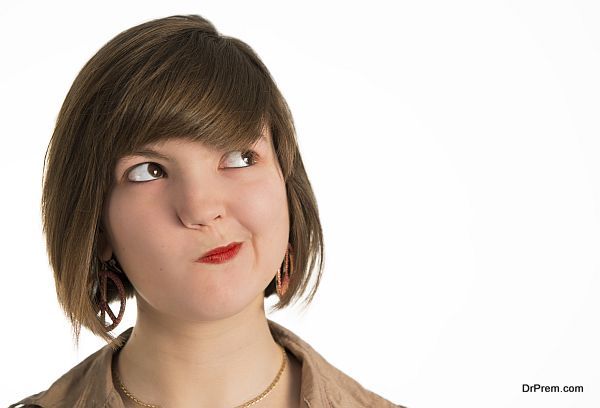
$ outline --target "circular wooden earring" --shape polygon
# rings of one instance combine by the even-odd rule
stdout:
[[[283,297],[287,291],[289,286],[290,275],[293,269],[293,258],[291,245],[289,242],[284,259],[283,275],[281,265],[277,272],[276,279],[276,288],[279,298]]]
[[[100,291],[100,300],[99,304],[101,313],[100,317],[104,325],[107,332],[113,330],[120,322],[124,314],[126,303],[126,299],[125,290],[122,281],[116,273],[111,271],[105,265],[104,261],[102,270],[98,272]],[[118,316],[115,315],[109,306],[107,298],[107,288],[108,278],[115,284],[119,293],[120,305]],[[107,313],[110,317],[112,321],[111,325],[106,325],[105,316]],[[114,264],[114,259],[112,259],[108,262]]]

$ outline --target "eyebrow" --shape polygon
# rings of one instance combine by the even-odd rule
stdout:
[[[142,148],[134,151],[127,155],[126,157],[137,156],[144,156],[149,158],[160,159],[161,159],[169,162],[173,160],[169,157],[161,153],[150,148]]]
[[[150,158],[157,159],[161,159],[169,162],[174,161],[170,157],[163,154],[151,148],[144,147],[137,149],[124,157],[140,156],[144,156]],[[268,138],[264,135],[257,140],[257,144],[261,142],[267,142]]]

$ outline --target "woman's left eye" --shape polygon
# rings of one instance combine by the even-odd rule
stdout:
[[[245,160],[241,160],[246,164],[248,165],[244,166],[232,166],[233,168],[244,167],[248,167],[254,165],[258,161],[259,155],[255,151],[251,150],[247,150],[243,151],[234,151],[229,154],[233,153],[237,154],[238,153],[242,153],[242,155],[237,155],[237,157],[240,157],[245,156],[250,157],[250,164]],[[236,155],[233,156],[236,157]]]

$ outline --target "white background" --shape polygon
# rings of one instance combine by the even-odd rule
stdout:
[[[46,254],[39,212],[43,158],[60,107],[75,76],[90,57],[117,33],[147,20],[175,14],[200,14],[213,22],[221,33],[243,39],[261,56],[290,105],[296,122],[301,153],[318,200],[325,237],[325,273],[315,301],[303,314],[293,309],[268,316],[301,336],[335,366],[386,399],[411,407],[600,407],[600,332],[599,328],[600,160],[600,5],[594,1],[459,1],[399,2],[282,2],[166,1],[78,3],[54,2],[3,2],[0,8],[0,135],[2,190],[0,203],[2,280],[1,407],[47,388],[59,376],[105,344],[84,330],[80,350],[74,350],[70,327],[58,304]],[[523,393],[522,384],[582,385],[584,393]],[[135,304],[130,301],[118,333],[135,323]]]

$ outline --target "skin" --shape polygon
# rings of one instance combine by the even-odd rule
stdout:
[[[148,146],[168,156],[171,161],[141,156],[121,158],[115,169],[115,183],[108,195],[103,216],[103,231],[100,243],[102,261],[114,254],[136,290],[137,318],[131,337],[114,359],[117,370],[127,389],[143,402],[168,407],[233,407],[250,400],[262,393],[273,381],[282,363],[281,349],[270,333],[265,313],[263,292],[275,275],[284,258],[289,236],[289,218],[285,185],[269,132],[266,127],[264,137],[252,149],[260,156],[255,160],[239,151],[225,152],[209,149],[199,142],[173,139]],[[277,386],[256,407],[299,406],[301,364],[288,352],[288,364]],[[208,250],[242,240],[243,245],[235,258],[221,265],[194,262]],[[137,406],[122,393],[126,406]]]

